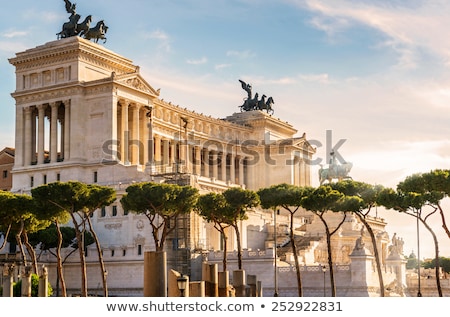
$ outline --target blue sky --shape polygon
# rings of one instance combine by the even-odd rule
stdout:
[[[443,1],[421,1],[281,0],[277,1],[255,0],[194,0],[172,1],[132,0],[77,0],[77,12],[83,17],[92,14],[94,22],[104,19],[109,28],[105,47],[132,60],[141,67],[141,73],[155,89],[161,88],[161,97],[165,100],[214,117],[223,118],[237,111],[246,95],[237,79],[251,83],[254,91],[274,97],[275,116],[290,123],[317,145],[317,157],[326,159],[326,130],[332,131],[332,145],[343,139],[347,140],[338,150],[343,157],[354,164],[351,174],[354,179],[393,187],[408,175],[437,168],[450,168],[450,35],[450,3]],[[14,90],[14,68],[6,61],[17,52],[56,40],[56,35],[68,18],[63,0],[23,0],[9,3],[0,12],[0,147],[14,146],[14,100],[10,95]],[[395,215],[386,212],[389,231],[405,238],[405,251],[415,250],[414,221]],[[442,255],[450,256],[448,239],[441,235]],[[317,185],[316,171],[319,166],[313,166],[313,182]],[[424,245],[431,242],[424,233]]]

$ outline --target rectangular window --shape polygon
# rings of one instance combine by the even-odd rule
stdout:
[[[32,175],[30,178],[30,187],[34,187],[34,178]]]
[[[47,184],[47,175],[43,175],[43,184]]]
[[[126,256],[126,249],[123,249],[122,255],[125,256]]]
[[[7,178],[8,176],[8,171],[7,170],[3,170],[3,178]]]
[[[98,182],[98,173],[99,172],[95,171],[93,177],[94,175],[94,181],[93,179],[94,183],[96,183]]]
[[[101,209],[101,217],[105,217],[106,215],[106,208],[104,205]]]
[[[60,176],[60,173],[57,173],[56,177],[57,175],[56,180],[59,182],[61,178]]]
[[[142,255],[142,245],[139,244],[138,247],[138,255]]]
[[[117,206],[112,206],[112,216],[117,216]]]
[[[111,249],[111,257],[114,257],[115,253],[115,252],[114,248],[112,251]]]

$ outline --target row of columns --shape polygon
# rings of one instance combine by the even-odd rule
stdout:
[[[19,166],[25,166],[37,164],[52,163],[68,158],[69,154],[69,135],[70,113],[70,100],[61,101],[23,107],[23,121],[17,121],[17,125],[16,129],[21,130],[15,135],[22,136],[22,152],[18,151],[15,164]],[[48,156],[46,159],[45,152],[46,137],[49,138],[49,145]],[[49,119],[50,125],[46,132],[45,118]],[[60,129],[58,129],[58,121],[60,124]]]
[[[180,118],[180,129],[172,138],[153,133],[153,126],[150,107],[122,99],[118,101],[119,107],[117,113],[117,134],[119,141],[120,162],[125,165],[152,165],[155,173],[163,173],[186,172],[239,184],[244,184],[245,166],[245,158],[236,154],[216,151],[212,150],[187,142],[186,122]],[[182,139],[181,135],[185,133],[185,140]]]

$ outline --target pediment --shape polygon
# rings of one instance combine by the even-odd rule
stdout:
[[[117,76],[114,79],[116,83],[147,93],[155,96],[159,96],[159,90],[160,89],[156,90],[144,80],[140,74],[133,73],[135,74],[129,74]]]

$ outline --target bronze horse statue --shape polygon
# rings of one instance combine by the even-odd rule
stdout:
[[[240,105],[241,111],[249,111],[253,110],[257,107],[258,103],[258,93],[255,93],[255,95],[253,99],[245,99],[244,103],[241,107]]]
[[[77,30],[78,22],[81,17],[80,15],[76,14],[75,14],[70,17],[70,21],[63,24],[62,31],[56,34],[58,40],[62,38],[72,37],[77,35]]]
[[[266,96],[267,95],[263,95],[261,99],[258,103],[255,109],[258,110],[266,110],[267,113],[272,115],[274,112],[274,111],[271,105],[274,103],[273,98],[271,97],[269,97],[267,101],[265,100]]]
[[[94,43],[98,43],[99,38],[105,41],[102,43],[106,43],[107,38],[105,36],[106,33],[108,28],[105,24],[103,20],[100,20],[95,27],[91,28],[84,34],[84,38],[88,40],[94,39]]]

